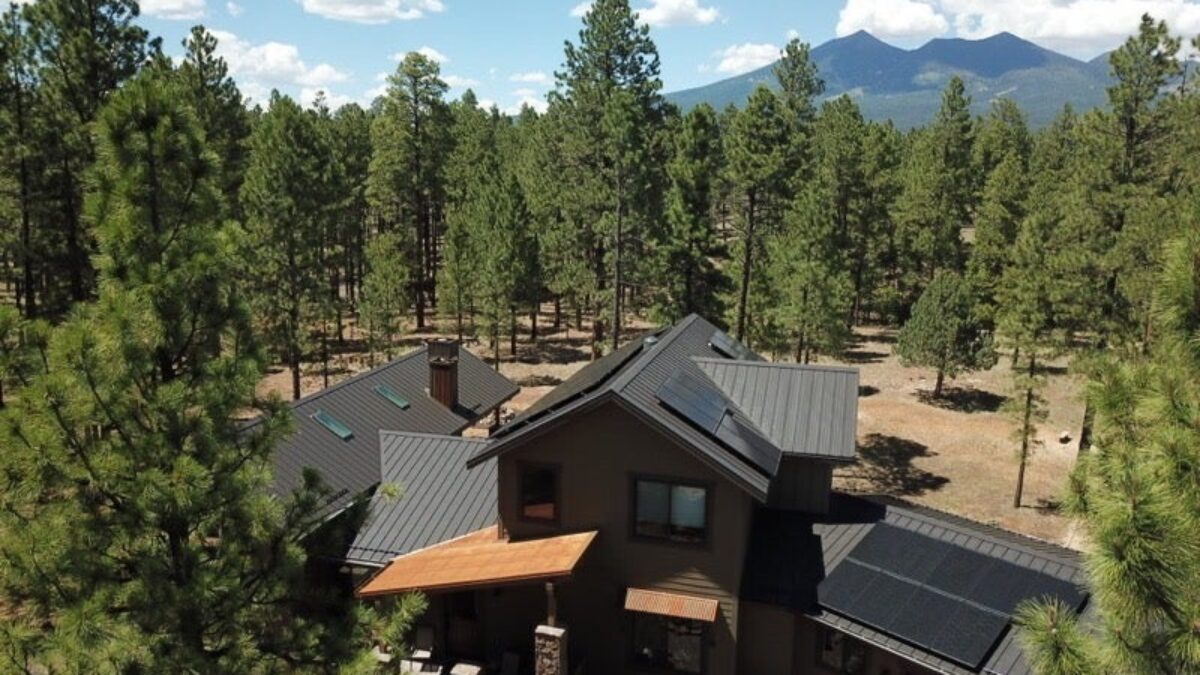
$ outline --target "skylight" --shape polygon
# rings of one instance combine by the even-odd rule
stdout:
[[[323,410],[319,410],[310,417],[343,440],[349,440],[354,437],[352,430],[347,426],[327,412]]]
[[[383,384],[374,387],[374,391],[385,398],[399,408],[406,411],[410,406],[410,402],[404,397],[388,385]]]

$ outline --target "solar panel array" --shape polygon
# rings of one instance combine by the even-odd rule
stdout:
[[[768,476],[774,475],[781,460],[782,452],[750,425],[734,416],[724,395],[711,383],[686,371],[680,371],[671,376],[656,392],[657,398],[666,406],[700,429],[713,436],[732,452],[740,456]]]
[[[738,360],[749,360],[760,361],[761,358],[739,341],[722,331],[718,330],[711,337],[709,343],[711,347],[720,353],[730,358]]]
[[[878,523],[819,586],[818,595],[820,605],[975,670],[979,668],[1005,631],[1017,606],[1026,599],[1055,597],[1078,612],[1087,596],[1078,588],[1067,581],[913,532]]]

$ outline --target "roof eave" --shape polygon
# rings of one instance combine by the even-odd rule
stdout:
[[[575,414],[592,409],[614,398],[613,392],[606,389],[589,397],[585,396],[568,403],[564,407],[549,413],[546,417],[533,421],[529,425],[499,439],[488,442],[488,446],[467,460],[467,468],[473,468],[488,460],[496,457],[559,426]]]

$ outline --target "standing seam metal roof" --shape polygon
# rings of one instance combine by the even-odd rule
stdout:
[[[835,569],[877,523],[883,522],[1080,585],[1086,584],[1086,573],[1077,552],[930,509],[886,498],[867,498],[833,493],[828,517],[761,509],[756,515],[748,548],[742,598],[787,606],[807,613],[812,619],[940,673],[967,675],[976,672],[844,616],[816,606],[816,585]],[[978,672],[1019,675],[1033,674],[1012,627],[1008,628]]]
[[[460,404],[452,411],[429,397],[426,348],[422,347],[389,363],[358,375],[292,403],[294,430],[274,451],[275,491],[285,496],[301,486],[304,469],[309,468],[318,471],[333,494],[325,510],[332,512],[344,507],[380,481],[380,431],[391,430],[455,435],[517,393],[518,387],[468,351],[461,348],[458,368]],[[351,429],[353,437],[344,441],[310,417],[319,410],[326,412]],[[403,410],[373,389],[378,384],[386,384],[406,398],[411,405]]]
[[[486,442],[481,439],[467,439],[454,436],[384,431],[379,434],[381,447],[380,460],[383,485],[396,485],[400,490],[399,498],[395,498],[382,489],[376,491],[370,502],[368,520],[357,534],[346,556],[348,561],[368,565],[381,565],[396,557],[476,531],[495,523],[497,518],[497,486],[496,463],[493,459],[473,469],[466,468],[466,460]]]
[[[770,440],[786,453],[811,457],[848,461],[855,460],[857,452],[856,439],[859,371],[850,368],[697,358],[700,367]]]

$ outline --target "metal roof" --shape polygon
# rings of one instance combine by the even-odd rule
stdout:
[[[382,565],[396,557],[473,532],[495,523],[497,519],[497,488],[496,461],[489,461],[472,469],[466,468],[466,460],[483,444],[483,440],[440,435],[384,431],[380,433],[382,486],[395,485],[400,491],[398,498],[381,487],[372,497],[366,522],[359,530],[346,555],[348,562],[369,565]]]
[[[409,354],[292,403],[294,430],[274,451],[275,491],[285,496],[301,486],[304,469],[310,468],[318,472],[333,493],[326,508],[330,513],[344,507],[380,481],[380,431],[388,430],[443,434],[457,434],[518,392],[518,387],[468,351],[461,348],[458,367],[460,404],[452,411],[428,396],[427,389],[429,377],[425,346]],[[344,441],[311,417],[320,409],[350,428],[353,436]],[[408,409],[401,409],[373,389],[380,384],[390,387],[410,402]]]
[[[816,606],[816,588],[822,578],[834,570],[878,522],[902,528],[1079,585],[1087,583],[1081,557],[1077,552],[938,511],[885,498],[865,498],[833,492],[828,516],[819,516],[765,509],[756,513],[748,548],[741,598],[804,611],[815,620],[937,672],[958,675],[981,673],[1023,675],[1032,673],[1013,629],[1008,628],[979,671],[974,671],[843,616]]]
[[[700,368],[777,447],[789,454],[851,462],[856,458],[856,435],[859,375],[857,369],[840,367],[768,363],[756,361],[737,361],[726,359],[697,358]]]
[[[624,348],[631,352],[622,363],[617,356],[604,367],[587,374],[582,371],[560,386],[578,393],[556,397],[557,405],[543,407],[536,416],[499,432],[496,439],[472,458],[471,463],[480,462],[507,450],[559,423],[573,413],[607,401],[613,401],[654,428],[675,439],[686,448],[693,450],[698,458],[761,501],[765,501],[771,477],[723,444],[717,436],[697,427],[662,404],[657,395],[659,388],[676,373],[686,372],[703,381],[714,395],[724,397],[724,393],[702,372],[695,358],[718,358],[722,355],[708,343],[718,328],[696,315],[691,315],[678,323],[651,343],[640,338],[636,347],[627,344]],[[753,428],[753,423],[730,402],[731,410],[737,420]],[[579,386],[575,378],[588,382],[588,386]]]

